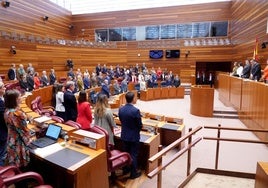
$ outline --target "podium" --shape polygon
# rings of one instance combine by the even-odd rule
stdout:
[[[197,116],[206,117],[212,117],[213,115],[214,97],[214,88],[210,88],[209,86],[204,85],[193,85],[191,88],[190,103],[191,101],[190,112],[190,113]]]

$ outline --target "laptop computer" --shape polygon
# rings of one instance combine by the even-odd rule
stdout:
[[[46,132],[44,137],[40,138],[37,139],[32,142],[33,145],[37,147],[42,148],[50,145],[56,143],[58,139],[61,132],[62,127],[59,126],[54,124],[49,124]]]

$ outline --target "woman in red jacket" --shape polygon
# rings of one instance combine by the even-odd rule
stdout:
[[[78,113],[77,121],[80,125],[81,123],[81,129],[85,129],[86,130],[90,129],[92,121],[92,115],[91,108],[90,104],[87,99],[87,94],[83,89],[79,94],[77,107]]]

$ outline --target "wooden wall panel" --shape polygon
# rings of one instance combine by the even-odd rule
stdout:
[[[1,22],[0,31],[6,31],[13,32],[17,34],[33,35],[37,36],[55,38],[61,38],[70,39],[70,31],[68,26],[71,24],[71,12],[64,9],[48,0],[17,0],[10,2],[10,7],[4,8],[1,5],[0,10],[0,24]],[[43,21],[43,16],[49,16],[48,21]]]
[[[268,37],[266,33],[268,9],[268,0],[236,0],[232,2],[231,12],[232,14],[232,20],[230,26],[231,30],[230,31],[232,41],[235,45],[234,50],[234,60],[244,62],[245,59],[253,57],[253,52],[255,45],[256,37],[259,41],[258,49],[259,57],[263,68],[264,68],[266,60],[264,60],[268,58],[268,49],[261,49],[261,43],[264,41],[268,41]]]

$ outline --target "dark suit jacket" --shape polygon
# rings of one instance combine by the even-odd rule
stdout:
[[[121,138],[123,141],[138,142],[139,142],[140,138],[140,131],[142,127],[142,123],[141,116],[139,109],[135,107],[131,104],[127,104],[125,105],[119,109],[119,118],[121,122],[122,127],[121,134]]]
[[[49,83],[48,79],[46,78],[48,77],[41,76],[40,80],[43,86],[44,87],[48,85]]]
[[[241,77],[244,78],[249,78],[250,76],[251,65],[249,64],[247,65],[245,65],[243,69]]]
[[[10,80],[14,80],[16,78],[16,74],[15,70],[11,69],[9,69],[8,74],[9,81]]]
[[[64,94],[64,101],[65,111],[66,121],[69,120],[71,120],[76,121],[77,115],[77,104],[76,99],[74,95],[71,91],[67,90]]]
[[[256,63],[252,66],[251,73],[253,76],[253,78],[251,79],[255,80],[259,80],[261,77],[261,67],[259,63]]]
[[[50,85],[53,85],[56,81],[56,75],[54,74],[50,74],[49,77],[50,81]]]

